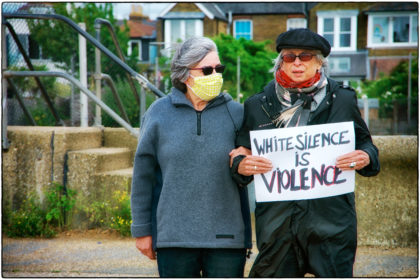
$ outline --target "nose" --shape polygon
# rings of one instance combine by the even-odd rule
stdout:
[[[296,65],[300,65],[302,62],[298,56],[297,56],[294,61],[293,63]]]

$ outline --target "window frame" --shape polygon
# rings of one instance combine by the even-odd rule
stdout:
[[[351,71],[351,61],[350,57],[330,57],[329,60],[329,64],[331,73],[341,73],[339,74],[348,73]],[[344,60],[344,61],[348,66],[349,67],[344,70],[340,69],[338,66],[340,62],[340,60]]]
[[[317,18],[318,34],[324,37],[324,19],[333,19],[334,25],[333,33],[334,43],[331,47],[331,51],[357,51],[357,41],[358,25],[357,19],[359,12],[358,10],[332,10],[328,11],[317,11]],[[350,18],[350,46],[346,47],[342,47],[338,46],[340,39],[340,34],[343,32],[340,30],[341,24],[340,20],[343,18]]]
[[[249,34],[250,32],[250,39],[248,40],[253,40],[253,21],[250,19],[238,19],[233,21],[233,37],[236,39],[243,38],[241,37],[237,38],[236,29],[236,23],[239,22],[249,22],[250,24],[250,29]]]
[[[396,47],[414,47],[418,45],[418,40],[412,43],[413,33],[412,25],[414,21],[414,17],[417,16],[418,21],[418,13],[414,12],[398,12],[392,13],[388,12],[386,13],[372,13],[368,14],[368,24],[367,37],[368,35],[367,46],[369,48],[376,48],[381,47],[379,48]],[[409,16],[409,42],[393,42],[393,32],[394,28],[393,19],[395,17]],[[389,39],[387,43],[373,43],[373,29],[374,25],[373,23],[375,18],[388,18],[388,37]]]
[[[308,24],[308,22],[306,18],[300,17],[297,17],[293,18],[288,18],[286,23],[287,27],[287,31],[291,30],[291,22],[294,21],[299,20],[304,21],[304,24],[302,28],[306,28],[307,28]],[[300,28],[302,27],[293,27],[296,28]]]
[[[195,32],[194,36],[203,36],[204,29],[203,28],[203,20],[201,19],[194,18],[188,19],[182,18],[184,19],[175,18],[173,19],[165,19],[164,24],[164,36],[165,48],[170,48],[171,46],[172,45],[178,43],[176,42],[172,42],[171,39],[171,21],[175,20],[179,20],[180,22],[180,26],[181,34],[179,39],[180,39],[185,42],[186,38],[186,21],[189,20],[194,20],[195,22]]]
[[[138,43],[138,54],[137,56],[138,60],[142,60],[142,40],[138,39],[130,39],[128,43],[129,45],[128,51],[127,52],[128,56],[131,56],[133,51],[132,47],[132,43]]]

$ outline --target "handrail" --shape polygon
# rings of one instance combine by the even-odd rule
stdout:
[[[61,20],[66,23],[89,41],[109,57],[113,60],[126,71],[132,75],[142,86],[147,88],[153,92],[156,96],[161,97],[166,96],[161,91],[152,84],[143,76],[136,72],[99,42],[88,33],[82,29],[70,19],[64,16],[55,14],[30,14],[24,13],[20,14],[3,13],[3,18],[6,19],[10,18],[39,19],[54,19]]]
[[[122,104],[121,99],[118,94],[114,83],[111,77],[112,76],[106,75],[108,74],[101,73],[101,79],[105,80],[112,92],[119,108],[120,112],[125,120],[126,121],[129,123],[129,119],[127,115],[123,105]]]
[[[119,57],[123,62],[125,62],[125,58],[124,57],[119,43],[116,37],[115,31],[112,25],[108,20],[100,18],[96,18],[98,19],[95,19],[95,30],[96,28],[98,33],[100,30],[100,25],[104,25],[108,28],[115,46]],[[136,101],[139,106],[140,102],[139,95],[133,83],[131,76],[126,72],[128,80],[129,85],[132,91]]]
[[[48,107],[52,113],[54,118],[55,118],[56,124],[60,124],[60,125],[64,126],[64,122],[59,116],[53,105],[51,100],[48,95],[43,85],[39,79],[38,77],[34,77],[42,96],[47,104]],[[34,71],[34,68],[32,64],[30,59],[26,53],[17,35],[14,30],[13,26],[8,22],[7,21],[3,24],[8,28],[10,33],[16,44],[26,63],[29,69],[29,70]]]
[[[84,93],[103,109],[107,113],[117,122],[122,126],[128,130],[133,137],[138,138],[139,134],[134,128],[119,116],[93,93],[88,89],[81,84],[82,83],[70,75],[66,73],[61,72],[39,71],[4,71],[3,74],[5,77],[18,76],[22,77],[23,76],[29,76],[33,77],[38,76],[42,76],[46,77],[55,76],[67,79],[75,85]]]

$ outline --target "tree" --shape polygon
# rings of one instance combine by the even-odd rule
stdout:
[[[35,20],[28,22],[31,34],[41,47],[44,55],[56,62],[63,63],[62,67],[66,69],[70,69],[71,61],[72,57],[75,57],[75,67],[78,68],[78,34],[66,24],[57,20]],[[54,12],[67,17],[76,23],[82,22],[86,23],[86,31],[94,37],[96,33],[94,26],[95,19],[100,18],[108,20],[113,27],[120,45],[124,48],[128,44],[129,36],[129,28],[125,20],[125,27],[122,31],[113,16],[113,8],[112,3],[106,3],[99,5],[95,3],[85,3],[81,5],[74,3],[57,2],[59,3],[53,3]],[[101,62],[102,72],[109,74],[114,78],[124,76],[124,71],[113,62],[105,55],[105,54],[101,53]],[[102,44],[115,54],[117,53],[111,35],[106,27],[101,28],[100,40]],[[88,72],[94,73],[95,62],[94,57],[95,47],[88,42],[87,46]],[[136,67],[134,59],[129,59],[128,63],[132,68]]]
[[[235,39],[229,35],[221,34],[213,38],[217,46],[221,62],[227,67],[223,75],[224,81],[224,88],[235,98],[237,94],[237,57],[240,56],[240,90],[243,95],[244,100],[250,96],[263,90],[263,88],[269,81],[273,79],[273,75],[270,71],[274,65],[273,60],[277,54],[269,50],[267,46],[270,42],[270,41],[255,42],[251,40],[247,40],[243,38]]]
[[[380,102],[380,117],[392,117],[395,103],[397,103],[401,107],[407,108],[408,90],[408,61],[403,61],[393,69],[389,76],[382,75],[378,80],[362,82],[362,90],[369,98],[378,98]],[[418,109],[418,57],[413,57],[411,64],[411,115],[413,119],[417,119]]]

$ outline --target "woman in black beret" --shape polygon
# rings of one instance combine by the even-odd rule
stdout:
[[[331,48],[326,39],[308,29],[294,29],[279,35],[276,41],[276,48],[279,53],[274,66],[274,80],[268,83],[262,92],[247,99],[244,106],[244,122],[236,140],[237,149],[231,152],[233,178],[241,185],[247,185],[253,179],[252,175],[270,172],[272,168],[271,162],[265,158],[251,155],[250,131],[255,130],[281,128],[354,121],[356,149],[352,153],[337,156],[336,167],[342,170],[356,170],[361,176],[375,176],[379,171],[378,151],[372,141],[370,133],[358,110],[356,93],[352,89],[343,87],[326,76],[327,59]],[[263,202],[256,203],[255,211],[257,244],[259,252],[250,273],[249,277],[303,277],[307,272],[319,277],[352,277],[357,243],[357,226],[354,193],[330,197],[306,200]]]

